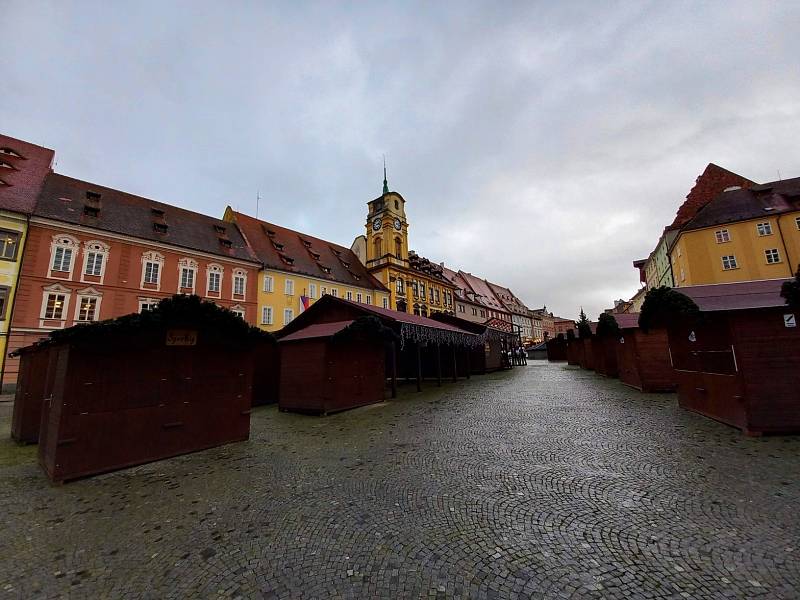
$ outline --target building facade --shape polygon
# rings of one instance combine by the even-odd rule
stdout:
[[[381,196],[369,202],[365,235],[357,237],[351,248],[369,272],[389,290],[389,308],[403,312],[425,316],[438,312],[455,314],[456,288],[445,276],[442,266],[409,250],[408,237],[408,223],[405,210],[405,201],[399,193],[389,191],[387,183],[384,178],[384,190]]]
[[[391,305],[389,290],[368,271],[351,249],[239,213],[228,207],[225,213],[225,220],[237,226],[254,256],[261,266],[256,287],[258,291],[258,327],[268,331],[277,331],[289,323],[322,296],[327,294],[355,302],[387,308]]]
[[[0,250],[0,380],[5,371],[9,346],[9,334],[16,298],[17,285],[26,241],[29,220],[45,178],[51,172],[55,151],[7,136],[0,135],[0,239],[2,243]]]
[[[15,350],[44,337],[53,330],[141,311],[174,294],[196,294],[233,311],[252,324],[256,322],[256,285],[259,265],[252,257],[236,226],[217,219],[94,184],[51,173],[46,179],[31,219],[18,288],[18,299],[9,337],[9,350]],[[16,381],[17,362],[10,359],[5,381]]]
[[[676,287],[696,285],[785,278],[792,277],[800,266],[800,177],[775,182],[722,192],[682,228],[670,250],[671,260],[674,266]]]
[[[487,282],[489,287],[506,309],[512,315],[512,322],[521,336],[523,342],[528,343],[532,342],[532,328],[533,326],[530,311],[519,298],[515,296],[511,290],[493,283]]]

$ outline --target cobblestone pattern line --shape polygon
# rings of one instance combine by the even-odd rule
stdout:
[[[398,401],[321,418],[279,413],[273,406],[254,410],[251,441],[54,487],[49,485],[35,463],[35,447],[16,448],[8,439],[9,407],[0,408],[3,440],[0,444],[0,506],[5,524],[0,541],[0,594],[8,597],[207,598],[786,598],[800,598],[800,437],[747,439],[735,430],[677,408],[675,395],[647,395],[584,371],[534,361],[530,366],[418,393],[403,393]]]

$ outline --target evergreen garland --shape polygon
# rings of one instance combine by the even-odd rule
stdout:
[[[641,330],[646,333],[652,328],[665,327],[672,320],[678,318],[684,318],[696,321],[700,318],[700,309],[693,300],[681,293],[666,286],[650,289],[646,294],[639,318],[638,323]]]

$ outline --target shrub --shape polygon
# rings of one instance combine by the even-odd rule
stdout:
[[[700,315],[699,309],[693,300],[681,293],[666,286],[650,289],[646,294],[639,317],[638,324],[642,331],[647,332],[650,328],[664,327],[672,320],[678,318],[684,318],[696,321]]]
[[[614,316],[608,313],[603,313],[599,315],[598,322],[596,329],[596,335],[599,337],[612,337],[610,336],[618,337],[620,334],[620,328]]]

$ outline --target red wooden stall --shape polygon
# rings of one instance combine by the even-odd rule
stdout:
[[[562,337],[556,337],[546,341],[547,357],[548,361],[553,362],[559,362],[568,361],[568,354],[567,341]]]
[[[580,364],[581,368],[589,370],[593,370],[595,364],[593,354],[593,350],[592,337],[586,337],[579,340],[583,347],[582,351],[579,356]]]
[[[653,328],[646,333],[638,327],[638,313],[614,315],[622,332],[616,346],[619,376],[620,382],[645,392],[671,392],[676,390],[676,378],[669,351],[669,344],[666,328]]]
[[[574,338],[567,341],[567,361],[569,365],[580,366],[583,360],[584,346],[583,341],[579,338]]]
[[[12,438],[19,443],[34,443],[38,442],[42,408],[45,397],[48,379],[52,380],[55,371],[50,367],[51,361],[51,354],[48,346],[33,345],[19,350],[13,354],[20,359],[19,372],[13,408],[11,431]]]
[[[779,294],[783,279],[688,287],[676,290],[691,298],[701,308],[700,320],[682,320],[671,323],[668,330],[670,348],[677,377],[680,406],[736,427],[751,435],[766,433],[800,433],[800,329],[796,325],[798,314],[787,307]]]
[[[153,311],[89,325],[82,325],[50,335],[49,352],[52,357],[52,377],[48,377],[40,425],[39,462],[52,481],[63,481],[174,456],[248,438],[253,374],[253,348],[272,339],[229,312],[193,296],[162,301]]]
[[[618,372],[616,348],[618,344],[618,338],[607,336],[598,336],[596,335],[591,338],[593,365],[595,372],[603,376],[610,377],[618,377]]]

